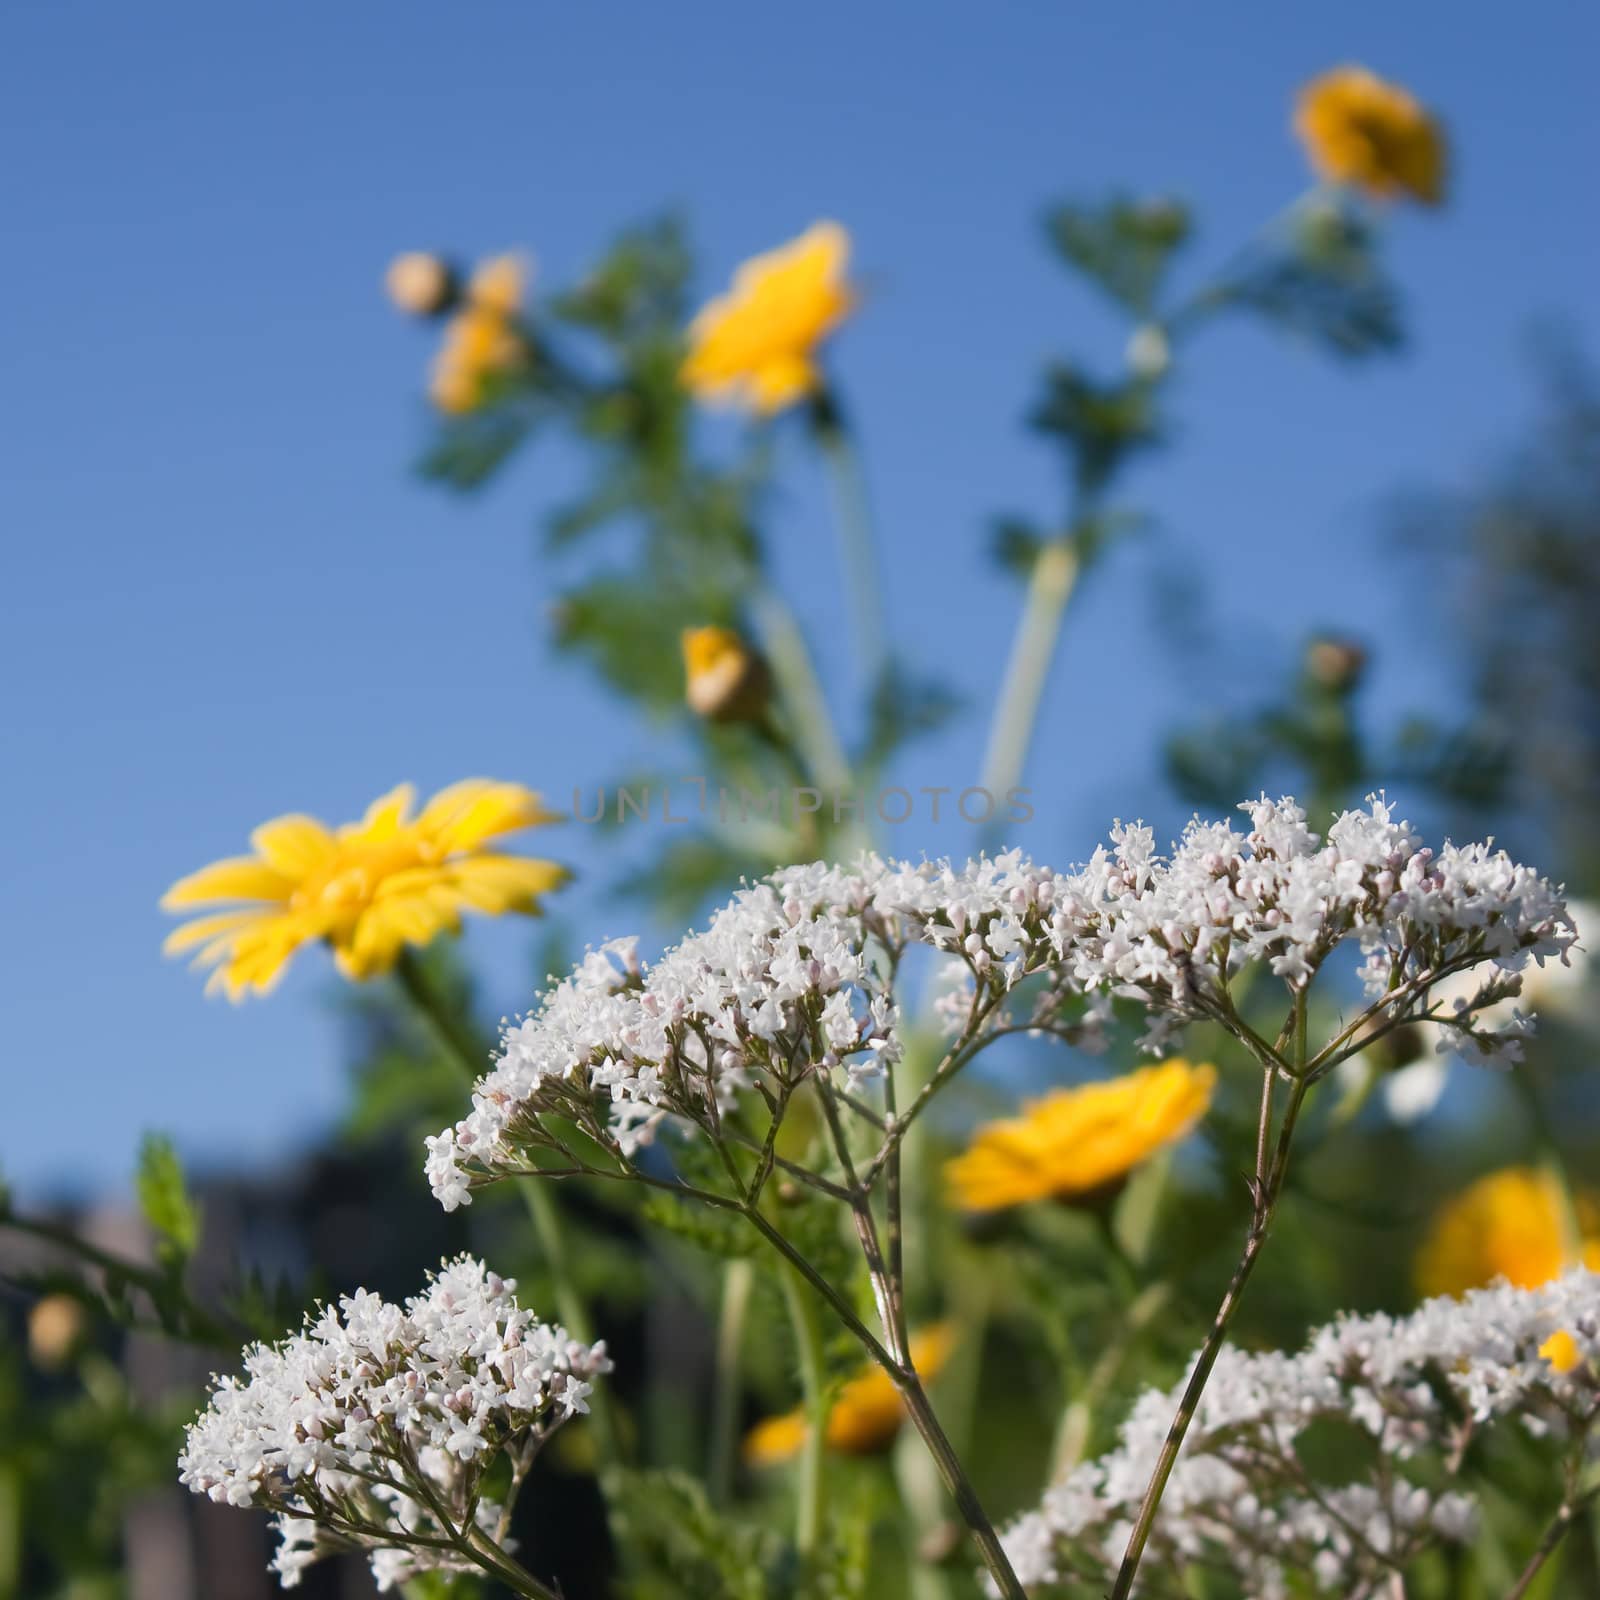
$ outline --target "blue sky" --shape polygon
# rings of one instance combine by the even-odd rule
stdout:
[[[1204,219],[1194,264],[1215,259],[1304,184],[1286,116],[1294,87],[1324,66],[1355,58],[1410,84],[1446,114],[1460,154],[1456,196],[1442,216],[1397,215],[1389,259],[1410,300],[1413,349],[1382,367],[1344,369],[1253,329],[1228,329],[1200,349],[1179,390],[1180,442],[1133,485],[1160,527],[1099,573],[1071,627],[1044,712],[1029,849],[1079,858],[1115,813],[1178,817],[1156,782],[1156,738],[1195,707],[1238,696],[1163,638],[1150,594],[1159,574],[1188,591],[1234,662],[1254,660],[1322,623],[1361,630],[1382,644],[1378,699],[1397,711],[1449,701],[1429,585],[1379,538],[1380,508],[1397,488],[1467,485],[1531,413],[1521,349],[1531,318],[1553,312],[1600,345],[1600,219],[1593,198],[1600,12],[1582,5],[1169,4],[1006,5],[214,7],[10,6],[0,18],[0,197],[9,233],[0,306],[5,730],[5,1094],[0,1169],[30,1192],[122,1185],[141,1128],[170,1128],[194,1165],[276,1159],[336,1116],[344,1091],[324,963],[313,953],[270,1000],[230,1009],[160,954],[159,892],[185,869],[240,848],[252,823],[288,808],[344,818],[400,777],[433,786],[473,772],[523,779],[556,796],[661,753],[661,741],[544,648],[536,514],[571,484],[572,461],[541,451],[470,504],[420,485],[407,469],[427,430],[419,392],[428,341],[385,308],[377,283],[398,248],[533,249],[549,282],[570,279],[623,221],[675,204],[691,216],[712,288],[740,258],[829,215],[850,225],[873,300],[840,342],[836,365],[866,437],[898,636],[968,698],[971,714],[901,766],[907,784],[962,782],[974,771],[1017,595],[984,559],[987,519],[1002,508],[1050,514],[1059,493],[1050,456],[1018,426],[1043,356],[1060,350],[1114,359],[1121,331],[1042,249],[1036,218],[1051,197],[1121,188],[1186,195]],[[809,466],[798,453],[773,532],[783,580],[824,641],[829,684],[845,689],[833,545]],[[600,893],[605,867],[590,829],[551,839],[586,875],[565,905],[580,940],[628,930],[639,914]],[[480,926],[470,940],[506,1006],[522,1005],[526,927]],[[891,841],[898,850],[965,849],[964,831],[920,826]]]

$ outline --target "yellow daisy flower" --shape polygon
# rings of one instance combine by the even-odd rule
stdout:
[[[844,275],[851,241],[845,229],[834,222],[819,222],[789,244],[748,261],[737,270],[731,291],[705,305],[688,329],[689,353],[680,370],[681,380],[694,395],[707,400],[727,400],[763,415],[775,414],[818,390],[823,380],[815,358],[818,345],[852,311],[857,297]]]
[[[1417,1288],[1426,1296],[1463,1294],[1503,1277],[1517,1288],[1533,1288],[1549,1281],[1571,1265],[1563,1246],[1563,1198],[1556,1178],[1546,1170],[1514,1166],[1487,1175],[1447,1202],[1440,1210],[1420,1250],[1416,1267]],[[1585,1192],[1578,1201],[1583,1263],[1600,1271],[1600,1198]]]
[[[1295,111],[1295,128],[1317,173],[1327,181],[1355,186],[1382,200],[1406,194],[1434,206],[1443,199],[1447,164],[1446,142],[1440,124],[1409,92],[1360,66],[1346,65],[1319,76],[1301,91]]]
[[[235,1001],[251,991],[267,993],[299,946],[318,940],[330,945],[341,973],[357,982],[390,970],[405,945],[424,946],[442,931],[459,932],[461,911],[540,913],[539,897],[565,882],[567,871],[554,863],[485,850],[486,842],[512,832],[557,820],[533,792],[517,784],[471,778],[442,789],[414,817],[415,789],[404,783],[374,801],[361,821],[332,829],[313,817],[291,813],[263,824],[250,835],[256,854],[220,860],[174,883],[160,903],[169,912],[232,902],[249,903],[203,916],[174,930],[163,947],[168,955],[196,950],[195,965],[215,967],[207,992],[221,988]]]
[[[965,1153],[946,1164],[945,1176],[953,1203],[963,1210],[985,1213],[1044,1198],[1085,1195],[1117,1182],[1149,1156],[1186,1136],[1209,1107],[1216,1083],[1215,1067],[1175,1058],[1111,1080],[1055,1092],[1026,1105],[1021,1116],[992,1122],[978,1129]]]
[[[1586,1192],[1577,1196],[1579,1246],[1575,1262],[1564,1239],[1564,1204],[1557,1178],[1547,1171],[1529,1166],[1498,1170],[1476,1182],[1442,1206],[1417,1256],[1416,1281],[1423,1296],[1458,1296],[1502,1278],[1517,1288],[1530,1289],[1550,1281],[1575,1263],[1600,1271],[1600,1198]],[[1570,1371],[1578,1359],[1577,1347],[1569,1335],[1557,1332],[1540,1351],[1560,1371]]]
[[[884,1371],[874,1363],[844,1384],[829,1412],[825,1433],[827,1446],[842,1453],[861,1455],[874,1453],[891,1443],[903,1419],[903,1406],[898,1392]],[[744,1442],[744,1457],[753,1467],[776,1465],[797,1455],[804,1445],[808,1426],[803,1408],[767,1419],[750,1431]],[[933,1379],[946,1363],[955,1343],[952,1324],[938,1323],[913,1335],[910,1342],[911,1363],[923,1380]]]

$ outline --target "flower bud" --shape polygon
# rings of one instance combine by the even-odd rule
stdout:
[[[442,258],[429,252],[406,252],[396,257],[389,267],[385,277],[385,288],[391,302],[402,312],[419,317],[433,317],[448,309],[457,296],[457,285],[452,270]]]
[[[41,1298],[31,1309],[28,1319],[28,1340],[30,1356],[37,1367],[47,1371],[58,1370],[66,1364],[81,1341],[85,1328],[85,1313],[79,1301],[66,1293],[54,1293]]]
[[[1361,645],[1350,639],[1324,636],[1314,639],[1307,648],[1304,665],[1307,676],[1318,685],[1339,693],[1347,692],[1355,688],[1364,672],[1367,662],[1367,653]]]
[[[735,630],[712,625],[683,631],[682,646],[686,677],[686,702],[695,713],[711,721],[726,723],[758,721],[765,711],[770,695],[770,677],[764,661]]]
[[[524,257],[514,253],[508,253],[479,262],[467,286],[466,299],[476,308],[505,319],[515,318],[522,311],[530,269]]]

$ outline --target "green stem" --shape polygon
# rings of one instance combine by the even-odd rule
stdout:
[[[737,1452],[742,1366],[742,1350],[754,1278],[754,1264],[748,1259],[731,1260],[724,1269],[721,1303],[716,1341],[715,1380],[711,1426],[711,1446],[708,1470],[708,1489],[712,1505],[723,1506],[731,1499],[734,1464]]]
[[[869,689],[881,682],[887,663],[886,630],[869,505],[859,458],[836,398],[826,389],[814,399],[812,410],[813,435],[827,467],[859,665]]]
[[[786,603],[770,590],[760,590],[752,597],[751,605],[784,707],[794,727],[795,740],[818,786],[834,792],[848,792],[851,780],[849,762],[840,744],[800,626]]]
[[[1144,1289],[1126,1310],[1121,1329],[1099,1357],[1080,1391],[1064,1410],[1053,1451],[1052,1484],[1061,1482],[1084,1459],[1091,1436],[1095,1412],[1112,1387],[1138,1336],[1167,1308],[1173,1296],[1172,1285],[1160,1281]]]
[[[570,1337],[584,1344],[593,1344],[595,1336],[587,1305],[575,1285],[559,1208],[547,1184],[534,1177],[513,1183],[522,1197],[552,1283],[557,1312]],[[406,948],[394,967],[400,986],[442,1054],[459,1070],[470,1089],[479,1076],[473,1049],[463,1035],[461,1024],[451,1015],[427,979],[413,952]],[[620,1445],[608,1395],[601,1384],[591,1392],[589,1417],[602,1475],[621,1463]]]
[[[1081,563],[1075,539],[1068,533],[1043,544],[1035,560],[1022,613],[1014,639],[1002,689],[993,716],[981,783],[998,805],[1021,780],[1043,692],[1055,654],[1064,613],[1078,579]]]
[[[801,1558],[814,1556],[820,1542],[825,1492],[825,1451],[829,1401],[823,1352],[823,1337],[816,1300],[797,1272],[785,1269],[781,1275],[785,1299],[798,1351],[806,1420],[806,1437],[798,1465],[795,1544]]]
[[[1304,1076],[1295,1079],[1269,1167],[1264,1173],[1259,1165],[1254,1180],[1254,1210],[1244,1249],[1217,1310],[1161,1450],[1130,1534],[1110,1600],[1129,1600],[1164,1491],[1247,1284],[1267,1237],[1285,1181],[1294,1131],[1309,1084]],[[1297,994],[1294,1025],[1296,1067],[1303,1073],[1307,1059],[1305,994]]]

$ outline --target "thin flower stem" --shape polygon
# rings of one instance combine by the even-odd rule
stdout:
[[[851,782],[850,766],[838,737],[802,631],[787,603],[769,589],[760,589],[750,602],[775,676],[783,706],[793,724],[796,744],[817,785],[836,793],[848,790]]]
[[[1052,1454],[1051,1484],[1059,1483],[1083,1460],[1088,1448],[1096,1409],[1110,1391],[1138,1337],[1170,1306],[1174,1292],[1171,1283],[1157,1282],[1144,1289],[1127,1308],[1120,1327],[1094,1365],[1082,1387],[1063,1412]]]
[[[798,1349],[806,1423],[806,1435],[799,1460],[795,1532],[795,1546],[802,1559],[814,1555],[820,1542],[825,1496],[825,1451],[829,1404],[823,1349],[823,1336],[815,1302],[798,1272],[790,1270],[781,1273],[784,1295]]]
[[[715,1385],[711,1422],[711,1445],[708,1469],[708,1488],[712,1505],[726,1505],[731,1497],[738,1435],[742,1368],[742,1352],[754,1277],[754,1264],[745,1258],[728,1262],[723,1271],[722,1295],[716,1340]]]
[[[851,433],[835,396],[825,389],[812,403],[813,436],[828,469],[836,527],[838,532],[859,666],[869,690],[881,681],[887,664],[886,628],[871,517],[864,476]]]
[[[1131,1532],[1110,1600],[1128,1600],[1168,1481],[1244,1291],[1266,1239],[1283,1188],[1294,1131],[1309,1085],[1304,1076],[1296,1078],[1281,1124],[1269,1171],[1252,1181],[1253,1211],[1244,1249],[1217,1310],[1165,1440]],[[1303,990],[1297,997],[1293,1024],[1296,1065],[1303,1071],[1306,1058],[1306,1008]],[[1270,1077],[1264,1083],[1263,1098],[1270,1092]]]
[[[980,785],[997,801],[1021,781],[1044,689],[1056,652],[1062,621],[1080,572],[1081,560],[1075,538],[1068,532],[1042,545],[1036,557],[1003,682],[992,720]]]
[[[514,1183],[521,1195],[552,1283],[557,1312],[570,1335],[585,1345],[594,1343],[594,1333],[587,1306],[575,1285],[559,1209],[548,1186],[538,1178]],[[403,950],[395,968],[400,986],[442,1053],[462,1074],[470,1090],[480,1074],[458,1023],[448,1012],[410,950]],[[602,1474],[620,1464],[620,1446],[608,1397],[598,1385],[591,1396],[589,1414]]]
[[[1505,1600],[1522,1600],[1529,1592],[1540,1572],[1562,1543],[1579,1515],[1596,1497],[1592,1493],[1578,1500],[1565,1499],[1555,1514],[1530,1558],[1517,1580],[1505,1596]]]

